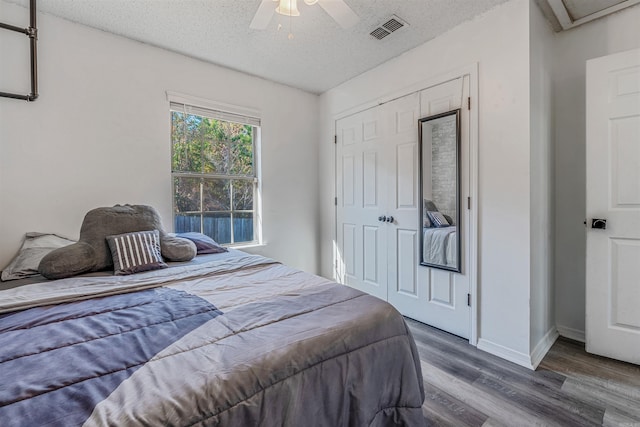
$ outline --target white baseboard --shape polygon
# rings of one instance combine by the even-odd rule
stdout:
[[[492,342],[482,338],[478,340],[477,348],[504,359],[529,369],[535,370],[557,339],[561,334],[559,331],[560,327],[553,326],[547,332],[537,344],[530,355],[515,351],[507,347]],[[583,337],[584,340],[584,332]]]
[[[537,344],[532,352],[531,357],[531,363],[534,370],[535,370],[546,354],[555,342],[559,336],[559,334],[555,326],[550,328],[543,338]]]
[[[524,353],[518,352],[511,349],[481,338],[478,341],[477,348],[504,359],[529,369],[534,370],[534,367],[530,356]]]
[[[557,330],[560,336],[561,336],[577,341],[584,343],[586,342],[585,335],[585,331],[572,328],[560,325],[556,325]]]

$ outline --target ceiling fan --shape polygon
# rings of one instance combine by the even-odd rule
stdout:
[[[250,29],[265,29],[268,25],[274,13],[278,13],[287,16],[300,16],[297,6],[297,0],[261,0],[260,5],[250,25]],[[321,7],[343,28],[350,28],[358,22],[359,18],[347,4],[342,0],[303,0],[306,5],[313,5],[317,3]],[[275,2],[278,2],[277,8],[273,6]]]

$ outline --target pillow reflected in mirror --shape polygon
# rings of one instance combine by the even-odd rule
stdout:
[[[442,213],[435,211],[428,211],[427,213],[429,217],[433,227],[448,227],[450,224]]]

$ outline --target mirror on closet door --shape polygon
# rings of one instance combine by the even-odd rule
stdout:
[[[460,256],[461,251],[460,212],[460,109],[419,119],[420,159],[420,183],[422,199],[422,207],[420,221],[422,225],[421,240],[421,265],[458,272],[462,272]]]

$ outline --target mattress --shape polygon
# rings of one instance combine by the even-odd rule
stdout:
[[[390,304],[351,288],[274,262],[266,258],[233,250],[226,254],[200,256],[193,262],[130,276],[96,274],[40,283],[29,283],[0,291],[0,425],[5,426],[161,426],[349,426],[424,425],[421,407],[424,397],[420,365],[415,343],[402,317]]]

